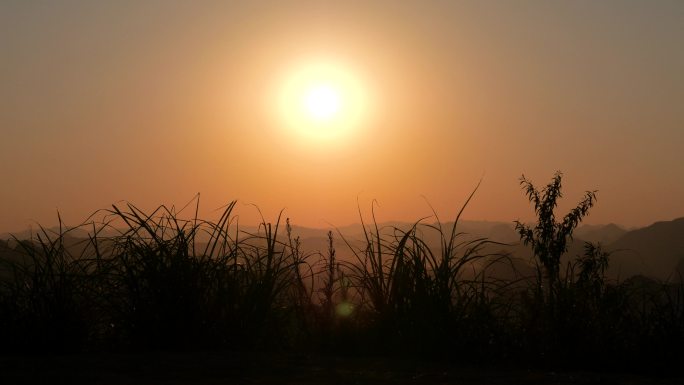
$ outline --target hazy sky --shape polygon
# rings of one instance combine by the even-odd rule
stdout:
[[[309,226],[344,225],[357,220],[357,197],[365,212],[373,199],[379,200],[378,219],[412,220],[431,214],[423,195],[445,219],[452,217],[482,176],[484,182],[464,215],[470,219],[499,220],[532,219],[531,211],[517,183],[522,173],[543,186],[557,169],[565,172],[565,208],[580,199],[584,190],[598,188],[598,203],[588,219],[589,224],[615,222],[635,227],[684,215],[684,1],[461,2],[449,1],[353,1],[275,2],[70,1],[0,1],[0,231],[22,230],[32,221],[53,225],[58,209],[69,224],[75,224],[95,210],[125,200],[149,209],[161,203],[183,205],[200,191],[206,213],[236,198],[240,215],[247,220],[254,217],[253,202],[272,220],[282,207],[295,224]],[[321,61],[339,67],[364,91],[363,113],[346,133],[332,140],[304,135],[285,119],[278,101],[289,78]]]

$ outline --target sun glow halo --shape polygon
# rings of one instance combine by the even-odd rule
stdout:
[[[366,91],[357,77],[352,75],[352,72],[342,66],[328,63],[317,63],[313,64],[295,66],[296,70],[292,70],[284,82],[279,95],[279,125],[283,125],[288,132],[298,133],[300,138],[311,140],[320,140],[335,139],[349,136],[359,128],[367,109],[368,101]]]

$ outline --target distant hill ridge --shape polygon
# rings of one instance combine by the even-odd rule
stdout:
[[[581,253],[585,241],[602,244],[604,249],[612,252],[608,274],[613,278],[625,278],[632,275],[641,274],[663,280],[676,279],[674,270],[684,267],[684,217],[668,221],[660,221],[646,227],[630,230],[613,223],[602,225],[581,225],[576,229],[566,257],[570,259]],[[525,260],[532,256],[527,248],[519,244],[519,237],[512,222],[461,220],[457,227],[457,231],[473,237],[486,237],[494,241],[510,244],[509,251]],[[357,242],[363,240],[364,236],[361,224],[357,223],[336,228],[312,228],[293,225],[293,235],[301,238],[303,248],[310,251],[323,251],[327,249],[327,231],[333,232],[338,253],[345,254],[345,245],[339,234],[340,233],[349,241]],[[407,230],[414,224],[409,222],[392,221],[377,224],[383,234],[391,235],[393,229]],[[74,243],[76,239],[87,238],[88,233],[87,229],[75,229],[69,233],[69,243]],[[426,242],[435,245],[439,244],[438,236],[424,229]],[[240,226],[243,230],[252,233],[259,231],[257,226]],[[27,239],[30,235],[29,231],[17,233],[18,239]],[[446,232],[450,232],[453,221],[441,224]],[[109,229],[102,236],[117,235],[117,229]],[[0,234],[0,239],[11,239],[10,233]],[[285,237],[284,223],[279,232],[279,237]],[[426,220],[420,223],[424,225],[437,225]],[[368,230],[374,228],[374,224],[365,223]],[[50,228],[49,231],[57,233],[58,228]],[[37,231],[33,230],[34,237]]]
[[[613,251],[613,255],[611,259],[613,273],[624,277],[636,274],[642,274],[665,280],[678,278],[673,275],[676,268],[684,263],[684,217],[668,221],[660,221],[646,227],[627,232],[614,242],[609,245],[609,249]]]
[[[628,232],[625,228],[613,223],[605,225],[584,225],[577,228],[574,234],[574,236],[588,242],[599,243],[606,245],[614,242]]]

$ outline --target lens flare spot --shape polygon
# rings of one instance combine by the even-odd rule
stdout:
[[[336,314],[341,317],[346,317],[350,316],[353,312],[354,310],[354,306],[352,303],[348,302],[340,302],[336,307]]]

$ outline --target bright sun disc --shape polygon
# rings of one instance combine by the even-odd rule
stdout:
[[[335,117],[340,108],[340,98],[338,92],[333,88],[327,85],[318,85],[310,89],[306,94],[305,103],[306,107],[313,118],[319,120],[328,120]]]
[[[367,109],[368,99],[364,88],[358,78],[342,65],[330,63],[311,63],[294,66],[284,81],[279,94],[279,125],[283,125],[287,132],[299,134],[299,139],[318,140],[328,140],[348,137],[359,128]]]

